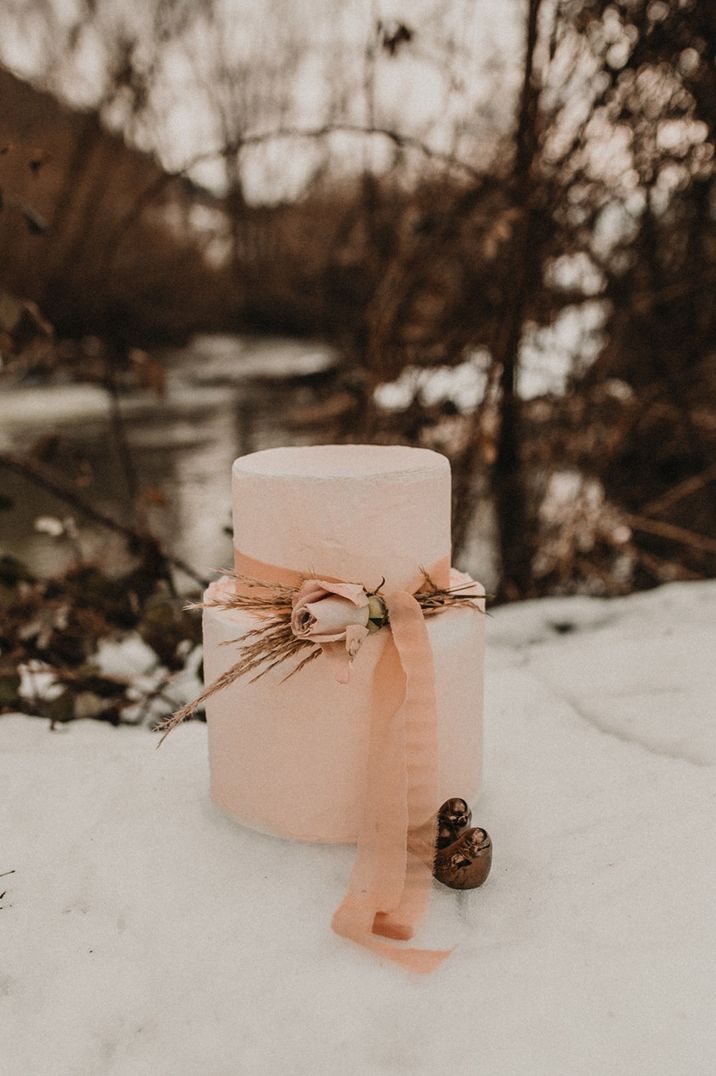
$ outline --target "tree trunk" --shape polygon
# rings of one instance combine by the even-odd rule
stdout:
[[[535,524],[530,515],[522,454],[523,432],[523,409],[517,390],[521,345],[528,287],[539,271],[540,253],[536,243],[531,175],[539,144],[538,117],[539,90],[535,80],[534,57],[541,0],[529,0],[526,31],[526,45],[522,89],[518,108],[513,179],[514,203],[519,213],[514,224],[505,286],[511,290],[504,297],[504,307],[493,349],[493,359],[499,366],[499,425],[491,483],[497,523],[497,537],[501,568],[498,598],[509,600],[528,596],[532,590],[532,564],[535,540]]]

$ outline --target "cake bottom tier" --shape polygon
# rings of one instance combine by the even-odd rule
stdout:
[[[253,683],[244,677],[209,699],[206,706],[212,800],[242,824],[281,837],[314,842],[355,843],[360,827],[365,783],[373,673],[388,633],[385,629],[367,638],[354,661],[349,685],[338,684],[321,656],[281,684],[290,666],[287,662]],[[444,800],[457,795],[472,801],[479,791],[482,762],[484,615],[473,607],[454,607],[426,620],[435,664],[439,739],[437,809]],[[207,685],[236,662],[237,645],[228,645],[256,625],[256,619],[245,613],[213,608],[204,611],[204,666]],[[214,596],[229,581],[219,581],[209,589]]]

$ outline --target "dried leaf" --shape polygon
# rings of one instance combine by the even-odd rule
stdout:
[[[0,292],[0,328],[9,333],[13,332],[19,323],[24,309],[23,304],[7,292]]]

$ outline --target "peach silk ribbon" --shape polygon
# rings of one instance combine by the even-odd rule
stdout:
[[[332,920],[333,931],[417,973],[429,973],[453,951],[397,946],[377,937],[402,941],[410,939],[429,905],[437,830],[437,716],[433,657],[423,612],[414,596],[424,579],[419,572],[409,589],[382,593],[388,610],[390,627],[373,678],[365,796],[356,856],[347,891]],[[271,583],[298,586],[307,575],[290,569],[266,564],[235,550],[235,569],[242,575]],[[428,568],[431,579],[440,587],[450,586],[450,559],[448,555]],[[311,572],[309,577],[337,579]]]

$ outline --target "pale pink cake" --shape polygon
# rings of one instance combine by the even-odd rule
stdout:
[[[376,587],[385,576],[385,590],[407,586],[421,567],[429,567],[450,552],[450,468],[446,458],[431,451],[400,446],[340,446],[274,449],[240,457],[232,466],[234,545],[242,553],[263,562]],[[359,831],[366,762],[372,674],[388,633],[385,629],[367,638],[354,661],[349,685],[337,683],[321,657],[282,685],[287,668],[279,667],[253,684],[243,678],[206,702],[212,799],[244,825],[285,837],[322,842],[354,842]],[[484,615],[472,608],[452,608],[427,620],[435,664],[439,743],[439,803],[453,795],[475,799],[481,772],[484,639]],[[249,614],[209,609],[204,612],[204,658],[206,683],[210,683],[236,660],[236,648],[220,644],[238,638],[256,624]],[[234,584],[224,578],[209,587],[212,595]]]

